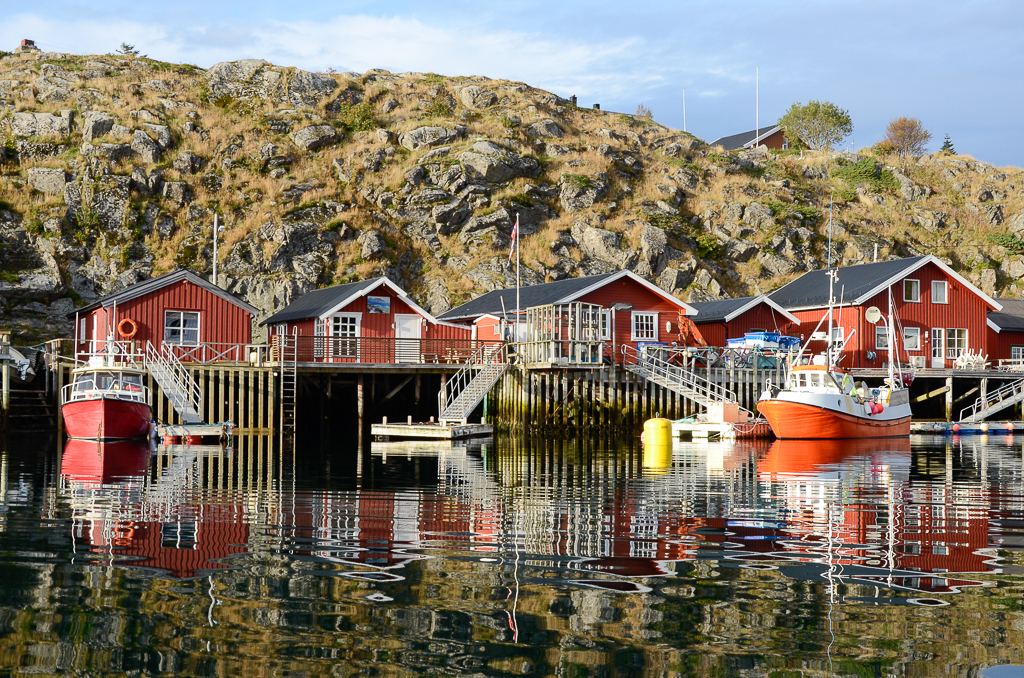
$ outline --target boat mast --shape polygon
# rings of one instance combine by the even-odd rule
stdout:
[[[827,348],[826,358],[827,368],[830,369],[833,367],[833,315],[834,293],[834,284],[836,275],[831,266],[832,250],[832,200],[830,196],[829,229],[829,237],[827,261],[827,273],[829,280],[828,319]]]

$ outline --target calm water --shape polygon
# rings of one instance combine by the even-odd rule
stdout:
[[[629,442],[501,440],[477,449],[384,444],[360,454],[350,440],[313,441],[282,452],[265,440],[238,440],[233,450],[143,447],[12,439],[3,444],[0,481],[0,675],[375,676],[424,675],[693,676],[968,676],[996,665],[1024,665],[1024,469],[1021,436],[825,444],[678,444],[671,455],[651,458]],[[981,675],[1020,675],[1008,667]]]

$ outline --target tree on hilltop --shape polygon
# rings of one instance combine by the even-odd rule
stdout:
[[[901,157],[905,159],[922,155],[927,151],[927,143],[931,140],[932,136],[923,126],[919,119],[906,117],[900,117],[889,122],[884,140],[891,143],[896,153]]]
[[[117,50],[116,54],[120,56],[135,57],[139,56],[139,50],[135,49],[135,45],[123,42]]]
[[[848,112],[829,102],[822,102],[811,100],[804,106],[798,102],[791,105],[790,109],[777,122],[784,130],[791,144],[803,142],[813,149],[822,149],[829,150],[852,133],[853,125]]]
[[[948,134],[946,134],[943,144],[940,150],[942,153],[950,155],[955,155],[957,154]]]

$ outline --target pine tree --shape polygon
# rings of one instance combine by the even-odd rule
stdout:
[[[946,134],[943,144],[940,151],[947,154],[956,155],[956,152],[948,134]]]

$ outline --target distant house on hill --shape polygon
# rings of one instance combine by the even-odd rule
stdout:
[[[718,138],[708,145],[713,146],[719,145],[727,151],[765,146],[770,149],[783,150],[788,149],[789,144],[783,130],[780,126],[776,125]]]

